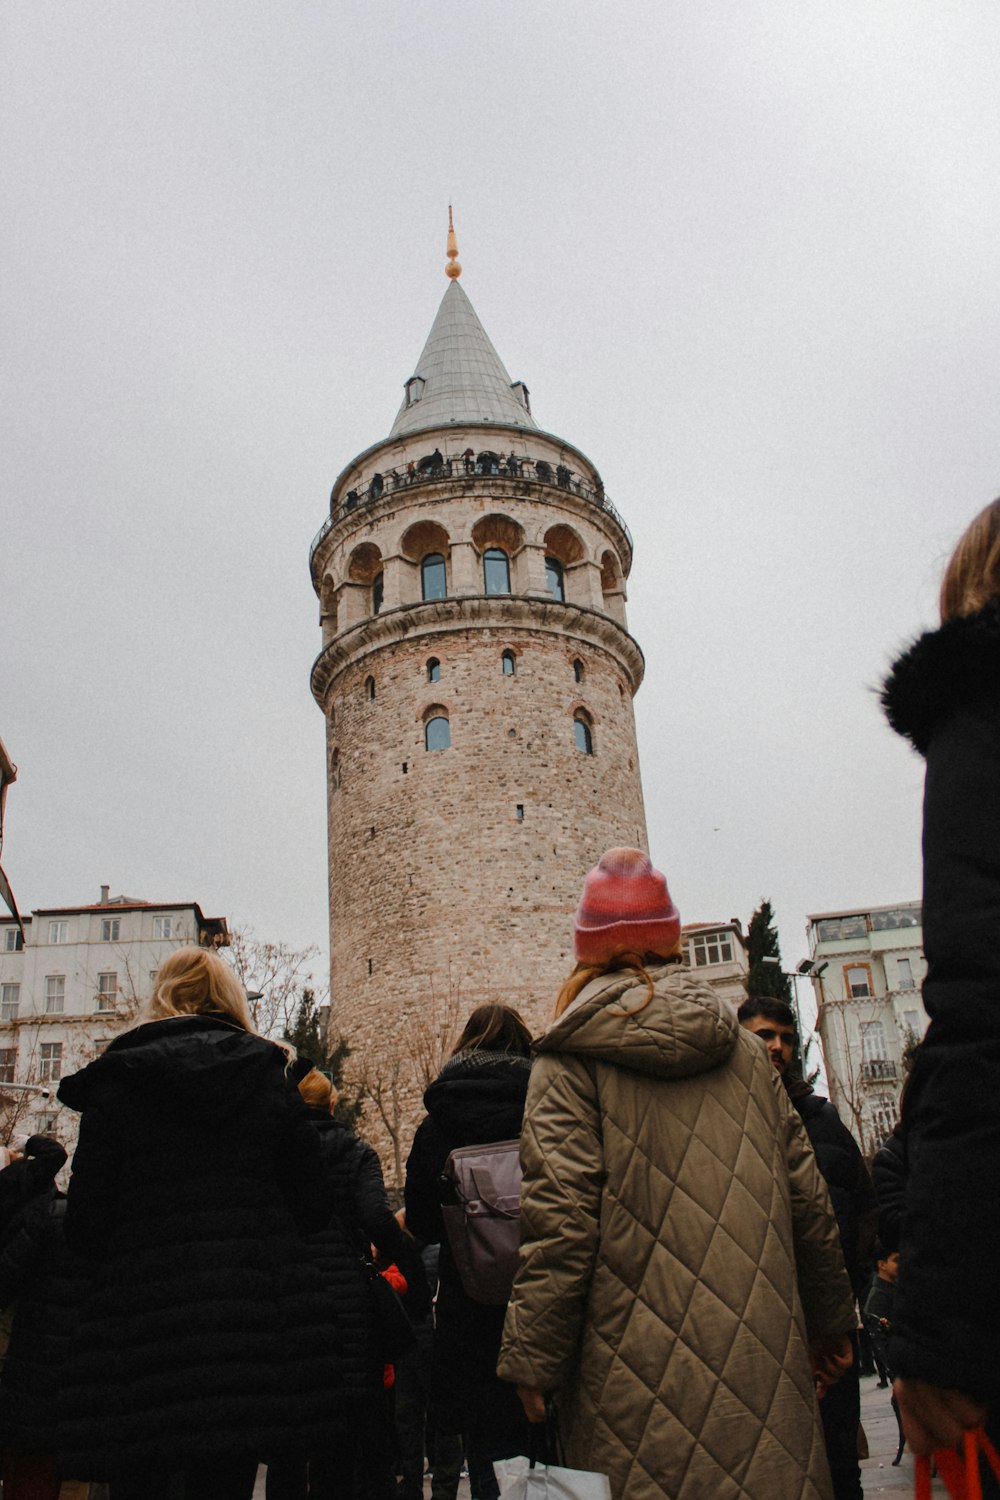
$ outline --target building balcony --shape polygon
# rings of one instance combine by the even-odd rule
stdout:
[[[862,1082],[868,1082],[875,1083],[898,1080],[900,1073],[899,1066],[896,1062],[886,1059],[870,1059],[862,1063],[860,1076]]]
[[[365,489],[349,489],[337,498],[331,497],[331,513],[312,542],[309,555],[311,568],[316,551],[339,520],[355,512],[370,513],[383,498],[419,488],[470,482],[478,489],[485,484],[488,490],[516,497],[558,501],[559,495],[574,495],[607,515],[621,533],[628,553],[622,560],[626,576],[630,568],[633,549],[632,537],[625,522],[603,490],[586,484],[567,466],[525,455],[511,456],[500,462],[499,455],[483,452],[478,458],[466,460],[463,456],[427,455],[414,465],[402,471],[396,469],[374,474]]]

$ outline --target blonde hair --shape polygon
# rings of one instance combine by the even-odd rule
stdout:
[[[298,1090],[307,1107],[330,1112],[335,1105],[339,1096],[328,1078],[314,1066],[298,1083]]]
[[[247,1032],[255,1032],[244,988],[232,968],[212,950],[190,946],[176,950],[162,962],[156,974],[152,995],[140,1010],[139,1021],[163,1020],[183,1015],[218,1012]]]
[[[957,544],[947,565],[941,586],[940,611],[942,622],[975,614],[993,600],[1000,599],[1000,497],[980,512],[969,525]]]
[[[638,1014],[648,1006],[654,995],[654,983],[645,966],[662,964],[669,955],[649,953],[643,955],[626,953],[616,955],[604,964],[598,965],[578,964],[564,982],[557,997],[554,1010],[555,1019],[562,1015],[591,981],[612,972],[631,972],[644,981],[648,993],[640,1006],[633,1010],[617,1009],[609,1013],[624,1017]],[[679,945],[673,952],[679,951]]]

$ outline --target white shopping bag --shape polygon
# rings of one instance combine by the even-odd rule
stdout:
[[[538,1463],[532,1469],[528,1456],[519,1456],[510,1459],[495,1461],[493,1465],[502,1500],[612,1500],[608,1477],[597,1473]]]

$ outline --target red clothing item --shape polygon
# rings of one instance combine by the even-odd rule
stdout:
[[[394,1262],[379,1272],[399,1296],[404,1296],[408,1289],[408,1284],[403,1274]],[[393,1364],[385,1364],[383,1368],[383,1388],[390,1389],[395,1383],[395,1370]]]

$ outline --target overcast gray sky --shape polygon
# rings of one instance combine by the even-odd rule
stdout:
[[[1000,12],[993,0],[844,0],[824,7],[779,0],[652,0],[648,3],[238,0],[7,0],[0,11],[0,159],[3,337],[0,730],[21,773],[9,799],[5,863],[23,908],[96,900],[100,883],[155,901],[192,899],[277,941],[327,946],[323,719],[307,688],[320,638],[306,555],[340,468],[388,431],[442,295],[448,198],[454,202],[465,289],[512,376],[529,384],[536,420],[592,456],[636,540],[628,619],[648,662],[636,707],[651,844],[686,920],[748,915],[763,894],[775,903],[787,963],[805,955],[805,913],[919,896],[920,763],[884,726],[871,690],[901,642],[933,621],[941,564],[968,518],[999,491]]]

